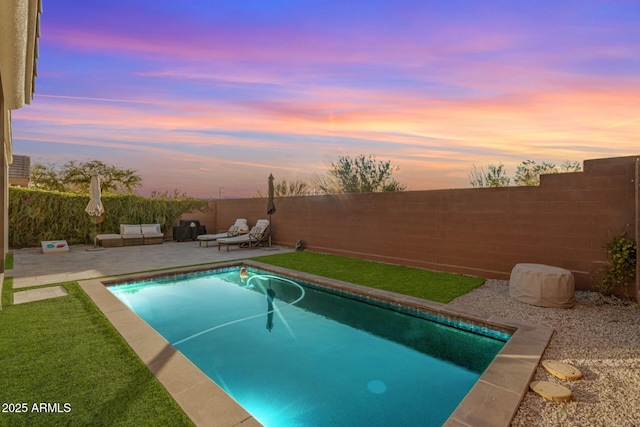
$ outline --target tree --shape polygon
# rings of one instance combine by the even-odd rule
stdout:
[[[576,161],[565,161],[559,168],[554,164],[543,161],[541,165],[537,165],[533,160],[525,160],[518,167],[514,179],[515,185],[535,186],[540,184],[540,175],[547,174],[553,174],[561,172],[578,172],[582,170],[580,163]]]
[[[537,165],[533,160],[525,160],[518,167],[514,179],[514,184],[521,186],[535,186],[540,184],[540,174],[548,174],[557,173],[558,171],[555,164],[544,162],[540,165]]]
[[[78,162],[71,160],[60,167],[37,164],[31,168],[30,186],[34,188],[79,193],[88,193],[92,174],[97,173],[100,179],[102,191],[108,193],[133,193],[133,189],[142,185],[142,178],[136,174],[134,170],[117,168],[97,160],[86,162]]]
[[[469,175],[470,184],[474,187],[501,187],[508,186],[511,180],[506,175],[506,171],[503,164],[501,162],[499,165],[489,164],[486,171],[481,167],[479,171],[474,163],[472,170]]]
[[[337,162],[331,164],[331,168],[328,172],[327,177],[321,177],[317,178],[315,184],[321,192],[328,193],[358,193],[371,192],[404,191],[407,187],[392,178],[393,171],[399,170],[399,167],[392,168],[391,161],[376,161],[375,156],[371,155],[366,156],[362,154],[354,158],[347,156],[340,156]]]
[[[327,172],[323,175],[319,174],[314,175],[311,180],[311,194],[331,194],[342,193],[341,188],[339,183],[337,179],[332,175]]]
[[[565,160],[560,167],[560,171],[563,172],[578,172],[582,171],[582,167],[580,163],[577,161],[573,161]]]
[[[535,186],[540,184],[540,175],[545,174],[552,174],[562,172],[578,172],[582,170],[581,164],[576,161],[566,161],[558,168],[555,164],[544,162],[539,165],[531,160],[524,160],[518,167],[513,180],[516,185],[523,186]],[[489,164],[486,171],[482,168],[478,169],[474,164],[469,176],[469,181],[473,187],[497,187],[508,186],[511,180],[506,175],[506,170],[501,162],[499,165]]]
[[[283,179],[282,181],[274,183],[274,197],[280,197],[303,196],[308,194],[309,185],[305,182],[301,180],[289,181]],[[268,197],[268,195],[259,190],[258,190],[255,197]]]
[[[177,189],[175,189],[171,192],[168,190],[161,192],[155,189],[150,193],[150,198],[155,199],[175,200],[192,199],[186,192],[181,192]]]
[[[29,187],[42,190],[53,191],[66,191],[66,188],[62,182],[58,174],[52,167],[48,167],[41,164],[35,164],[30,169],[30,174]]]

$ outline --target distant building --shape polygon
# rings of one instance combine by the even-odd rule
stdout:
[[[9,185],[11,185],[28,188],[30,176],[30,156],[17,155],[13,154],[13,162],[9,166],[8,171]]]

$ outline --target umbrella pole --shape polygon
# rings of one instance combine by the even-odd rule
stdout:
[[[90,218],[92,218],[94,222],[94,246],[85,248],[85,250],[90,251],[101,251],[105,249],[105,248],[97,246],[97,223],[94,221],[98,218],[96,217],[90,216]]]
[[[93,220],[93,247],[89,246],[84,250],[91,251],[101,251],[105,248],[98,246],[98,225],[96,222],[97,217],[92,216],[88,217]]]
[[[271,247],[271,231],[272,225],[271,214],[269,214],[269,247]]]

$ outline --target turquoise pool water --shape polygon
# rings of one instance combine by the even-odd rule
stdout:
[[[509,335],[485,329],[423,314],[398,312],[390,308],[340,296],[314,285],[250,269],[248,278],[241,279],[238,267],[111,286],[109,290],[162,335],[263,424],[267,426],[439,426],[446,420],[503,346]]]

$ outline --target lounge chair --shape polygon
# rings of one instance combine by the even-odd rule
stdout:
[[[199,247],[205,241],[207,248],[210,241],[214,241],[220,238],[233,237],[248,233],[249,229],[246,219],[237,219],[233,225],[226,231],[221,232],[216,234],[205,234],[197,236],[197,240],[199,241]]]
[[[248,234],[226,238],[218,238],[217,241],[219,251],[221,246],[226,246],[228,251],[230,245],[237,245],[239,246],[244,244],[251,248],[257,246],[266,240],[268,236],[267,231],[269,227],[269,221],[265,219],[260,219]]]

